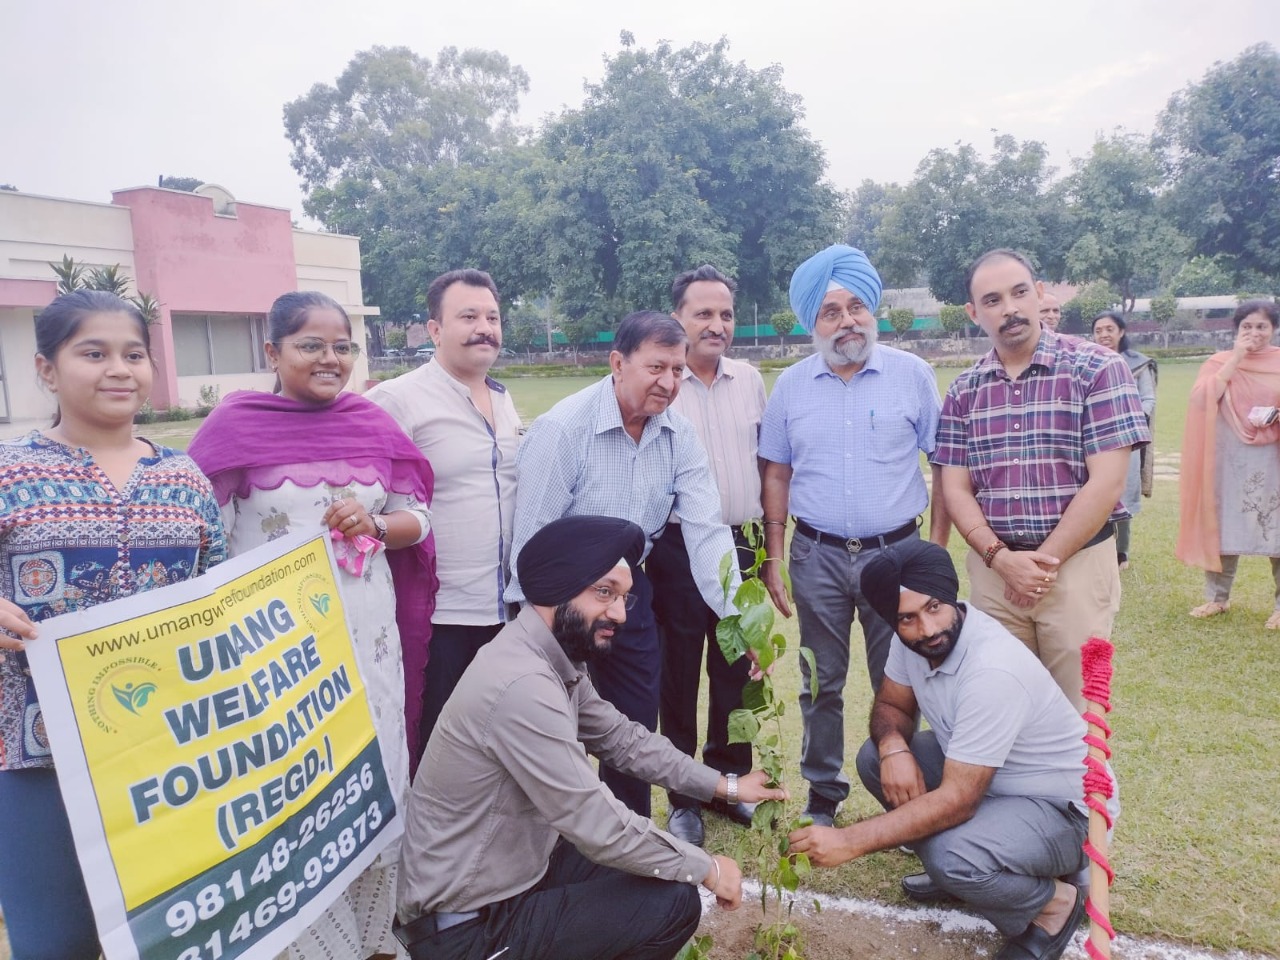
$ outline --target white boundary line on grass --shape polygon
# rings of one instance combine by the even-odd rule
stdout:
[[[818,901],[823,911],[837,911],[895,923],[936,923],[943,933],[996,933],[995,928],[983,918],[958,910],[929,907],[905,907],[852,898],[838,897],[814,893],[797,897],[796,910],[811,914],[813,901]],[[1267,960],[1265,955],[1234,951],[1208,951],[1165,942],[1118,935],[1114,943],[1118,957],[1133,960]],[[1084,944],[1087,935],[1083,931],[1075,936],[1064,957],[1070,960],[1087,960]],[[759,901],[760,887],[756,880],[743,880],[744,909],[749,900]],[[714,896],[704,888],[699,886],[704,914],[716,908]]]

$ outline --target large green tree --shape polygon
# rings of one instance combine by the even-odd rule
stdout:
[[[1215,64],[1200,81],[1173,95],[1159,118],[1152,145],[1161,152],[1172,187],[1167,202],[1172,219],[1193,239],[1195,253],[1228,261],[1240,275],[1249,270],[1271,278],[1280,278],[1280,55],[1267,43],[1248,48],[1232,62]]]
[[[1067,196],[1081,235],[1067,252],[1068,278],[1081,283],[1102,277],[1120,292],[1123,313],[1131,312],[1135,296],[1155,287],[1162,274],[1169,275],[1183,261],[1187,247],[1186,239],[1158,212],[1157,205],[1163,179],[1161,167],[1144,142],[1134,135],[1119,133],[1096,140],[1089,157],[1076,162],[1076,170],[1066,181]]]
[[[676,48],[666,42],[643,50],[624,32],[621,51],[606,60],[603,80],[587,86],[584,105],[561,115],[544,129],[540,142],[549,163],[547,188],[539,207],[549,274],[553,277],[558,312],[574,320],[594,317],[611,322],[628,309],[665,306],[673,274],[708,261],[737,277],[740,303],[753,302],[764,308],[783,302],[782,291],[797,263],[839,237],[840,198],[824,180],[822,150],[801,126],[801,101],[782,86],[780,67],[753,70],[729,58],[727,41]]]
[[[866,179],[847,198],[843,230],[844,242],[863,251],[877,269],[887,287],[904,287],[913,285],[915,278],[912,273],[915,264],[909,261],[903,270],[899,270],[899,264],[884,258],[881,240],[881,225],[888,214],[901,200],[903,189],[897,183],[883,184]]]
[[[911,182],[903,189],[899,202],[884,215],[879,231],[881,257],[897,276],[909,271],[925,273],[932,294],[942,302],[965,303],[969,298],[964,279],[969,263],[984,251],[997,247],[1012,247],[1029,255],[1047,278],[1060,278],[1065,251],[1073,240],[1070,222],[1061,209],[1061,200],[1048,189],[1052,172],[1044,144],[1036,141],[1019,142],[1007,134],[995,137],[993,155],[987,160],[970,144],[958,144],[954,150],[934,149],[921,161]]]
[[[292,145],[291,163],[310,194],[306,212],[323,219],[326,209],[311,205],[317,187],[334,187],[346,179],[381,185],[387,177],[425,167],[469,161],[512,139],[520,95],[528,91],[529,80],[525,71],[499,52],[445,47],[433,61],[404,47],[377,47],[357,53],[335,84],[316,83],[308,93],[285,105],[283,113],[286,135]]]
[[[529,81],[525,72],[496,51],[443,49],[434,62],[405,48],[376,48],[358,53],[334,85],[319,84],[284,108],[285,132],[293,147],[291,162],[303,181],[306,211],[330,229],[360,236],[366,295],[391,322],[407,322],[414,313],[425,313],[424,289],[434,275],[464,265],[491,271],[505,299],[547,285],[535,270],[542,261],[528,235],[528,172],[535,162],[519,142],[512,119]]]

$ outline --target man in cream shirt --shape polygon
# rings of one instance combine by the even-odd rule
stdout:
[[[448,697],[478,650],[501,630],[511,617],[502,597],[507,584],[516,487],[516,452],[522,425],[508,391],[488,374],[501,349],[502,337],[498,292],[490,275],[475,269],[459,269],[437,276],[428,289],[428,330],[436,350],[433,360],[409,373],[374,387],[366,396],[389,412],[426,456],[436,476],[431,520],[436,540],[439,587],[434,615],[430,662],[426,675],[420,742],[425,744]]]

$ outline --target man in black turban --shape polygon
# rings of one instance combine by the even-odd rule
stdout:
[[[728,776],[697,762],[599,697],[583,663],[606,653],[631,604],[632,565],[639,560],[645,544],[642,529],[628,520],[578,515],[551,522],[527,540],[516,561],[527,601],[518,616],[475,656],[446,704],[429,740],[406,811],[398,890],[399,936],[414,960],[442,957],[510,956],[573,957],[623,956],[661,960],[674,956],[697,928],[701,912],[697,886],[705,886],[730,910],[741,902],[741,875],[737,863],[676,839],[622,804],[598,777],[588,754],[626,773],[703,800],[785,800],[786,790],[767,787],[763,771]]]
[[[870,735],[857,756],[859,778],[887,812],[840,829],[812,826],[791,833],[791,852],[808,854],[815,865],[834,866],[871,852],[910,844],[927,871],[903,879],[904,892],[915,900],[959,899],[989,919],[1007,939],[995,960],[1055,960],[1064,952],[1083,914],[1086,893],[1069,880],[1083,868],[1087,817],[1082,794],[1085,723],[1038,659],[996,620],[958,599],[958,579],[948,551],[932,543],[913,541],[890,547],[864,567],[861,584],[866,598],[896,633],[871,713]],[[917,731],[917,714],[923,714],[931,729]]]

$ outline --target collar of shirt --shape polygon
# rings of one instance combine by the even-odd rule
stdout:
[[[713,378],[713,383],[717,382],[722,378],[726,378],[732,380],[736,376],[729,362],[729,358],[720,357],[717,362],[716,372]],[[697,379],[691,367],[686,365],[682,374],[682,382]],[[702,382],[699,378],[698,382]]]
[[[570,660],[550,629],[534,607],[526,603],[522,608],[518,616],[518,620],[524,628],[535,652],[544,659],[562,681],[567,689],[572,689],[582,678],[584,671]]]
[[[425,366],[426,376],[440,379],[456,392],[461,395],[470,396],[470,388],[452,375],[438,361],[433,359]],[[506,387],[486,374],[485,381],[487,386],[492,390],[498,393],[506,393]]]
[[[860,370],[853,377],[859,376],[869,371],[879,373],[883,371],[882,353],[879,344],[873,346],[869,356]],[[824,356],[819,352],[812,355],[817,358],[816,370],[813,375],[816,380],[824,376],[828,376],[843,380],[831,368]]]
[[[597,435],[616,429],[625,432],[621,411],[614,388],[611,373],[601,382],[595,421],[595,431]],[[649,416],[644,426],[638,446],[642,447],[655,438],[660,430],[674,431],[669,408],[661,413]]]
[[[1054,369],[1061,342],[1061,337],[1043,329],[1027,370],[1037,367],[1047,371]],[[994,347],[977,362],[974,372],[980,377],[1003,376],[1008,379],[1006,370]]]

